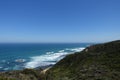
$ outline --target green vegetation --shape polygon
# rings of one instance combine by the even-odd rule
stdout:
[[[73,54],[67,56],[50,69],[45,76],[45,80],[119,80],[120,76],[120,58],[120,41],[116,41],[112,42],[103,44],[94,45],[86,48],[86,49],[81,52]]]
[[[16,79],[4,77],[0,76],[0,80],[16,80]]]
[[[0,73],[0,80],[40,80],[41,79],[40,76],[40,71],[41,73],[42,69],[36,69],[38,70],[34,69],[23,69],[25,70],[18,71],[14,71],[4,72]]]
[[[116,41],[115,41],[103,44],[99,44],[88,47],[81,52],[80,52],[66,56],[65,58],[60,61],[50,69],[44,74],[41,73],[42,70],[40,69],[27,69],[20,71],[16,71],[4,72],[0,73],[0,80],[119,80],[120,78],[120,44],[120,40]]]

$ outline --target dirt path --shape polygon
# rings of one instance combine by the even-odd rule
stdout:
[[[47,71],[52,67],[49,67],[40,72],[43,74],[47,73],[45,72]]]

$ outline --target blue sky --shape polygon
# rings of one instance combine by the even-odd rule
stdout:
[[[120,0],[0,0],[0,42],[50,42],[102,42],[120,39]]]

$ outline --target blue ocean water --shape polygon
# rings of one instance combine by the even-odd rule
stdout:
[[[24,43],[19,44],[15,43],[7,43],[5,44],[1,43],[0,46],[0,71],[18,70],[20,70],[26,68],[33,68],[42,67],[46,66],[53,65],[61,59],[65,57],[67,54],[71,54],[75,52],[78,52],[82,50],[86,47],[92,44],[93,43],[44,43],[34,44],[36,43],[32,44],[34,43],[28,44],[30,43],[22,44]]]

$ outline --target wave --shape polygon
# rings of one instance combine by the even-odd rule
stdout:
[[[57,62],[65,57],[66,55],[71,54],[75,52],[79,52],[83,50],[85,48],[75,48],[71,49],[67,48],[68,49],[58,51],[57,53],[53,52],[46,52],[46,54],[38,56],[31,57],[30,59],[31,59],[29,63],[28,61],[25,65],[25,68],[33,68],[47,66],[56,64],[56,62]]]
[[[65,50],[69,50],[73,52],[79,52],[83,50],[84,49],[86,48],[78,48],[68,49],[68,48]]]
[[[27,61],[24,59],[16,59],[15,62],[21,63]]]

